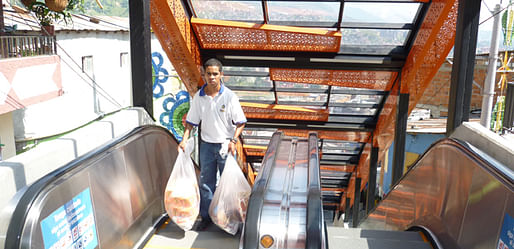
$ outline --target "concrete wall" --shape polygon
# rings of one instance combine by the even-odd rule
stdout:
[[[0,143],[4,145],[1,150],[1,157],[2,159],[9,158],[16,155],[14,135],[13,122],[12,117],[12,113],[8,112],[10,113],[1,114],[0,117]]]
[[[24,187],[29,185],[43,176],[111,140],[143,124],[154,124],[149,116],[142,108],[129,108],[115,113],[84,127],[53,140],[41,143],[29,151],[0,162],[0,181],[2,184],[2,193],[0,196],[0,211],[5,207],[14,194]]]
[[[404,173],[433,143],[445,137],[445,134],[415,133],[407,133],[406,140],[406,145],[405,149],[406,151],[404,167]],[[389,148],[389,150],[386,154],[386,158],[382,159],[381,162],[382,171],[381,172],[380,187],[382,194],[387,194],[390,190],[392,179],[392,163],[394,154],[393,150],[394,146],[394,142]]]
[[[98,32],[76,31],[62,31],[57,33],[58,53],[61,59],[63,92],[62,96],[48,101],[17,110],[13,114],[15,126],[15,135],[17,141],[36,139],[61,133],[78,127],[98,117],[103,113],[108,113],[132,105],[130,54],[130,44],[129,33],[122,31]],[[152,62],[155,74],[154,81],[154,118],[161,124],[171,130],[179,126],[182,120],[173,122],[172,118],[175,110],[180,110],[179,106],[184,103],[178,103],[177,94],[185,89],[156,38],[152,37],[151,43],[152,49]],[[88,74],[82,71],[83,58],[88,56],[92,63],[92,67]],[[93,78],[96,83],[96,94],[93,86]],[[97,107],[95,112],[95,100]]]

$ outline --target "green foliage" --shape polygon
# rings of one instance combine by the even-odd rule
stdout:
[[[67,7],[62,11],[58,12],[50,10],[44,2],[36,1],[27,6],[27,9],[31,11],[35,14],[37,19],[41,26],[48,26],[53,24],[54,22],[63,21],[67,24],[72,22],[72,18],[71,13],[84,13],[84,0],[69,0]]]
[[[84,5],[84,13],[88,15],[95,16],[108,16],[129,17],[129,11],[128,0],[99,0],[99,1],[103,7],[103,9],[99,7],[95,0],[85,0]]]

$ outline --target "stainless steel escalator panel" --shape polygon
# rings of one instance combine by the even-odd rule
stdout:
[[[505,174],[509,169],[490,158],[481,156],[481,152],[464,142],[451,139],[445,139],[433,145],[405,175],[370,215],[359,226],[363,228],[394,230],[404,230],[414,227],[421,227],[430,231],[436,237],[435,242],[445,248],[464,248],[468,249],[491,248],[496,248],[503,219],[508,215],[512,217],[514,213],[514,201],[509,201],[514,199],[514,180],[509,176],[513,173]]]
[[[5,248],[48,248],[58,243],[73,246],[86,242],[96,244],[98,248],[132,248],[139,243],[143,235],[147,234],[162,217],[165,212],[163,204],[163,193],[176,156],[177,143],[165,129],[155,126],[138,127],[124,136],[75,160],[35,182],[18,198],[23,205],[18,205],[14,211],[7,231]]]
[[[307,140],[283,139],[279,146],[277,156],[265,194],[260,226],[260,236],[268,234],[276,238],[276,242],[271,248],[305,248],[306,232],[307,200],[308,163],[307,158],[307,151],[308,145]]]

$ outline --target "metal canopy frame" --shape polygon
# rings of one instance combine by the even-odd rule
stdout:
[[[439,61],[433,63],[432,58],[445,57],[451,48],[453,25],[452,19],[456,17],[456,0],[441,1],[434,8],[429,0],[412,1],[406,0],[232,0],[171,0],[167,1],[153,0],[152,5],[152,26],[161,43],[173,44],[173,51],[166,51],[169,58],[183,66],[179,74],[191,94],[201,83],[197,66],[209,58],[218,58],[224,65],[225,84],[238,95],[247,114],[248,123],[242,137],[246,159],[257,171],[272,133],[279,129],[290,135],[307,136],[308,131],[318,131],[319,137],[322,193],[326,209],[348,210],[367,181],[384,149],[390,145],[391,139],[380,140],[394,134],[394,121],[399,95],[409,104],[401,106],[401,111],[410,112],[416,103]],[[354,20],[345,15],[357,6],[366,4],[384,6],[406,5],[414,6],[409,18],[400,20],[360,18]],[[295,4],[306,6],[312,4],[329,6],[330,15],[313,15],[302,18],[276,15],[282,13],[293,13]],[[442,40],[443,47],[433,52],[434,40]],[[408,70],[418,70],[423,62],[427,66],[417,75]],[[378,39],[364,39],[365,34],[377,34]],[[232,4],[239,4],[238,12],[226,7]],[[289,5],[288,11],[276,11],[282,5]],[[240,7],[250,5],[256,9],[247,10]],[[421,28],[426,17],[430,21]],[[402,81],[401,89],[395,83]],[[177,33],[176,37],[168,37],[172,33]],[[210,7],[203,10],[201,4]],[[362,183],[356,183],[356,179],[362,179]]]
[[[344,43],[344,37],[337,52],[276,51],[242,49],[208,49],[200,47],[201,58],[218,58],[224,65],[225,84],[239,95],[240,101],[276,105],[297,106],[327,109],[329,113],[327,120],[292,120],[248,118],[247,131],[255,131],[261,129],[292,129],[342,131],[374,131],[381,111],[389,94],[390,88],[404,65],[408,54],[413,45],[416,34],[427,12],[429,3],[410,1],[341,1],[331,0],[316,3],[338,3],[340,8],[335,22],[317,21],[270,20],[270,3],[283,1],[245,0],[237,3],[260,2],[263,11],[261,21],[252,21],[250,23],[313,28],[339,31],[352,30],[406,31],[408,34],[401,44],[354,45]],[[385,87],[373,89],[358,88],[358,83],[354,88],[342,87],[335,88],[331,85],[311,85],[311,87],[296,87],[300,82],[293,81],[283,87],[280,86],[282,81],[274,80],[270,68],[345,70],[361,70],[391,72],[396,74]],[[345,3],[420,3],[411,22],[404,23],[374,22],[352,22],[344,20]],[[339,203],[343,193],[348,186],[352,174],[326,170],[321,176],[323,190],[323,198],[327,208],[333,208],[335,203]],[[339,167],[358,164],[365,144],[358,143],[358,149],[347,153],[342,147],[339,153],[326,153],[322,151],[331,143],[324,139],[320,139],[320,164]],[[242,136],[245,146],[264,146],[268,144],[272,133],[268,136],[256,135],[247,132]],[[194,7],[195,0],[183,1],[192,18],[207,18],[198,14]],[[251,155],[245,159],[258,170],[258,163],[262,160],[262,156]],[[222,19],[227,21],[250,22],[245,19]],[[307,3],[310,1],[287,1],[291,4],[301,2]],[[200,29],[196,28],[196,36]],[[225,1],[229,3],[238,1]],[[340,141],[348,143],[352,141]]]

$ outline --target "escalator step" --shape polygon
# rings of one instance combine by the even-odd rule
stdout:
[[[423,242],[423,239],[418,232],[406,231],[397,231],[375,230],[370,230],[354,228],[349,228],[351,229],[340,227],[336,227],[330,226],[326,228],[329,236],[333,236],[345,238],[356,238],[354,239],[362,238],[385,239],[391,240],[412,241],[419,241]]]
[[[430,245],[424,242],[412,241],[391,240],[385,239],[361,238],[330,237],[328,240],[329,244],[329,248],[348,249],[404,249],[433,249]]]

